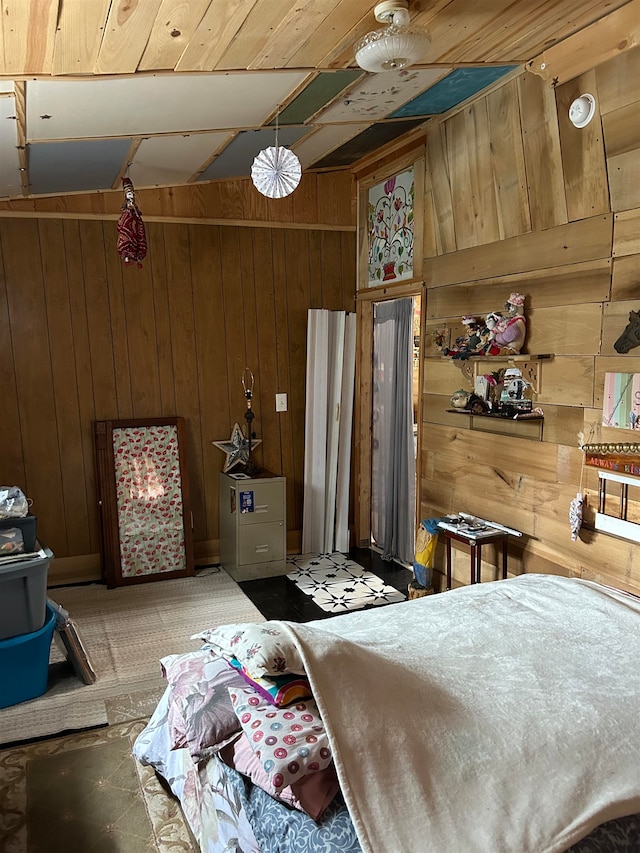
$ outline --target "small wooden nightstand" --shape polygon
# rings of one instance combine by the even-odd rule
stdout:
[[[470,584],[481,583],[481,563],[482,545],[502,542],[502,578],[507,579],[507,559],[508,537],[513,536],[522,536],[521,532],[461,513],[459,523],[448,523],[445,519],[438,524],[439,530],[445,535],[446,559],[446,589],[450,591],[452,583],[452,564],[451,541],[455,540],[467,544],[470,549]]]

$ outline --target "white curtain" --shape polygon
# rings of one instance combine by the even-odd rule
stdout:
[[[350,464],[355,364],[355,314],[321,309],[309,309],[308,314],[305,427],[304,494],[302,542],[302,553],[330,553],[334,551],[348,552],[349,544],[348,525]]]
[[[413,429],[412,370],[413,346],[413,298],[404,298],[376,304],[374,308],[373,423],[372,449],[372,539],[382,550],[383,559],[413,563],[415,547],[415,449]]]

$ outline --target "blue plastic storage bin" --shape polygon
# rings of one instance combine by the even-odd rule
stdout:
[[[47,603],[45,623],[42,628],[32,633],[23,634],[0,641],[0,708],[11,706],[37,697],[43,694],[47,688],[50,648],[56,621],[56,612]]]

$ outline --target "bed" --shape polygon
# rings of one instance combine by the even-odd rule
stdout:
[[[516,578],[470,586],[437,595],[307,623],[271,622],[204,628],[195,637],[203,643],[197,651],[161,660],[168,684],[164,696],[133,748],[137,759],[153,766],[171,787],[203,852],[295,853],[411,853],[415,851],[501,853],[628,851],[640,849],[640,598],[584,580],[529,574]]]

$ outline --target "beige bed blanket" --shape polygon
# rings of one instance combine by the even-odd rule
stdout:
[[[604,821],[640,811],[640,599],[589,582],[544,575],[525,575],[518,578],[473,586],[421,599],[306,624],[286,623],[301,652],[331,741],[342,790],[365,853],[535,853],[564,850]]]

